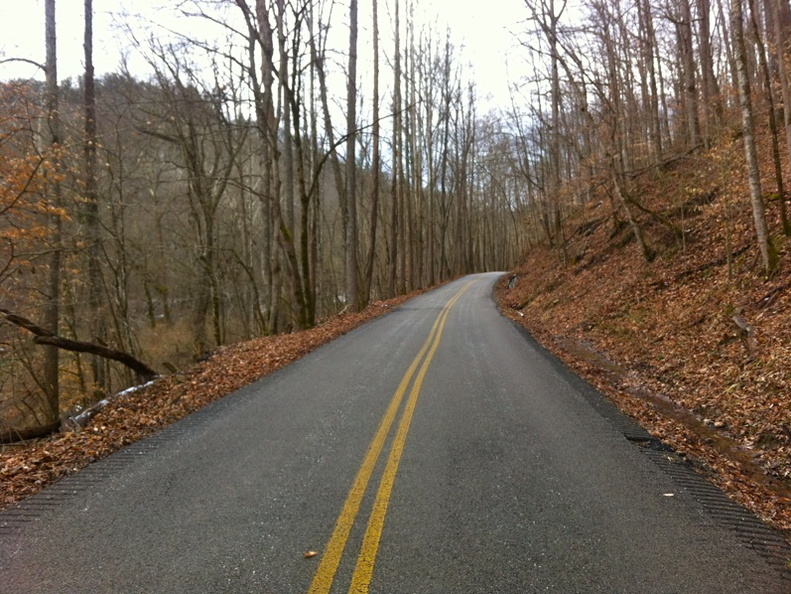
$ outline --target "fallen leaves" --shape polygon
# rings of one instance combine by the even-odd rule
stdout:
[[[189,368],[161,378],[140,389],[127,391],[124,395],[113,399],[93,418],[85,429],[20,444],[0,446],[0,510],[48,485],[127,445],[147,436],[222,397],[282,367],[365,322],[386,313],[419,292],[394,299],[372,303],[363,312],[342,314],[324,321],[313,329],[292,334],[264,337],[242,343],[221,347],[206,360]]]
[[[517,272],[518,281],[512,290],[498,284],[498,295],[503,311],[654,434],[704,468],[715,483],[767,521],[791,535],[791,479],[791,292],[791,267],[785,266],[769,282],[759,276],[750,209],[739,204],[738,185],[700,168],[706,156],[698,157],[640,188],[643,204],[658,213],[667,207],[687,178],[702,191],[728,188],[685,221],[685,245],[669,244],[654,262],[646,266],[634,245],[617,246],[612,238],[612,224],[599,224],[586,236],[570,234],[568,254],[581,254],[573,266],[558,266],[558,250],[533,249]],[[783,262],[791,261],[791,241],[777,242]],[[771,227],[780,228],[776,208],[769,211]],[[658,406],[645,394],[664,398],[670,407]],[[671,414],[673,406],[686,414],[690,423]],[[578,224],[595,215],[581,210]],[[647,219],[641,222],[650,233],[652,223]],[[742,325],[751,328],[746,341]]]

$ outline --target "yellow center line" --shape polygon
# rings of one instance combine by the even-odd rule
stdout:
[[[459,297],[470,285],[468,284],[457,293],[442,312],[440,326],[430,350],[423,363],[414,383],[399,424],[375,500],[353,576],[349,592],[357,594],[367,594],[372,576],[391,493],[411,422],[418,399],[424,378],[439,344],[450,309]]]
[[[434,323],[428,337],[403,377],[381,421],[352,485],[309,589],[309,594],[328,594],[330,590],[348,539],[349,534],[353,526],[363,497],[399,407],[414,374],[427,351],[431,350],[419,373],[418,391],[431,359],[439,343],[439,339],[449,310],[471,283],[464,287],[446,304]],[[409,400],[416,402],[417,398],[414,386]],[[402,440],[406,437],[408,422],[404,428]],[[394,478],[398,463],[396,460],[392,473]],[[398,431],[400,435],[404,420],[403,415]],[[391,452],[387,467],[391,466],[393,456]],[[371,559],[371,572],[374,564]]]

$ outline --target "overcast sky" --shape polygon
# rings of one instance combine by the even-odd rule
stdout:
[[[450,26],[455,44],[463,47],[463,56],[474,68],[479,95],[493,94],[497,103],[505,102],[508,95],[508,80],[518,76],[524,50],[518,47],[512,32],[518,31],[526,13],[523,0],[418,0],[422,20],[438,23],[440,28]],[[121,30],[125,23],[132,25],[133,19],[123,17],[124,9],[142,14],[152,22],[177,29],[184,26],[184,20],[173,17],[178,0],[94,0],[94,59],[97,75],[119,70],[122,53],[129,53],[126,34]],[[22,57],[39,62],[44,61],[44,0],[0,0],[0,12],[3,18],[0,28],[0,52],[4,58]],[[79,76],[82,71],[83,0],[56,0],[59,72],[59,79]],[[17,64],[0,65],[0,78],[34,77],[44,78],[34,66]],[[382,50],[389,52],[385,38],[389,33],[389,0],[380,0],[380,31]],[[369,30],[369,1],[360,0],[360,26]],[[346,24],[346,16],[339,5],[332,18],[335,28]],[[367,46],[361,44],[360,53],[362,59]]]

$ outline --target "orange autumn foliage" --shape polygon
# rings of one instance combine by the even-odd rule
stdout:
[[[12,82],[0,84],[0,295],[7,296],[13,285],[13,275],[32,267],[50,233],[48,222],[50,215],[63,215],[46,198],[46,184],[59,178],[55,171],[56,150],[41,151],[37,145],[37,128],[45,124],[42,115],[32,100],[35,92],[28,83]]]

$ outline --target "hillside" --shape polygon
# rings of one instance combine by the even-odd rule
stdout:
[[[769,201],[767,213],[782,267],[770,280],[763,279],[755,240],[740,138],[721,142],[718,148],[679,159],[660,170],[646,172],[637,179],[633,194],[639,197],[644,208],[639,219],[657,256],[650,264],[643,259],[621,213],[605,199],[580,209],[566,227],[566,266],[562,263],[561,249],[533,248],[516,273],[516,286],[508,290],[504,279],[498,286],[498,298],[504,311],[653,433],[687,457],[691,464],[774,526],[791,532],[791,369],[791,268],[788,238],[782,236],[776,195]],[[774,187],[768,180],[763,189]]]
[[[499,282],[496,295],[505,314],[528,329],[542,343],[666,443],[687,457],[689,463],[771,524],[791,535],[791,370],[791,323],[789,241],[777,234],[782,269],[768,281],[761,277],[746,189],[741,181],[741,144],[735,140],[725,148],[676,160],[662,171],[648,172],[638,180],[643,206],[655,215],[644,214],[641,221],[657,257],[650,265],[643,260],[628,229],[618,218],[618,211],[605,199],[580,208],[567,224],[566,266],[562,264],[560,250],[535,245],[517,271],[515,288],[507,289],[507,276]],[[371,305],[364,313],[330,318],[313,330],[249,341],[220,349],[204,362],[161,379],[144,389],[110,403],[85,429],[17,446],[4,446],[0,454],[0,509],[133,441],[147,435],[247,383],[278,368],[407,298]],[[769,210],[773,230],[780,229],[775,201]],[[683,237],[668,231],[673,225],[683,229]]]
[[[314,328],[296,333],[267,336],[222,347],[200,362],[174,373],[161,377],[138,388],[127,390],[100,404],[84,428],[76,427],[51,437],[12,444],[0,444],[0,510],[83,468],[94,461],[106,457],[125,446],[148,436],[244,386],[287,365],[326,343],[367,321],[384,314],[419,292],[389,300],[372,303],[361,313],[343,313],[324,320]]]

